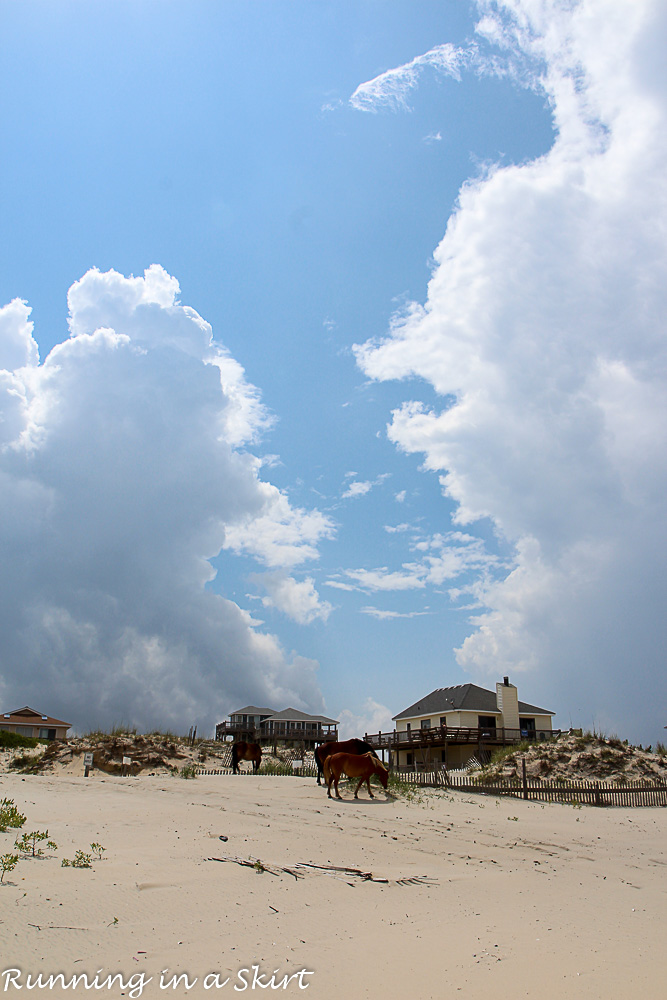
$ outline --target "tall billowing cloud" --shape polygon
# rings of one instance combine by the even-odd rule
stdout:
[[[466,184],[437,251],[426,303],[397,316],[386,339],[358,347],[358,363],[372,379],[425,378],[444,400],[437,411],[411,399],[394,413],[388,434],[400,449],[423,454],[426,467],[440,475],[444,493],[456,503],[455,521],[469,526],[486,517],[514,549],[513,567],[497,581],[481,580],[475,591],[482,609],[456,656],[475,678],[533,671],[530,689],[559,713],[560,724],[599,725],[643,739],[661,738],[667,699],[665,672],[667,577],[664,566],[667,520],[667,198],[667,77],[664,58],[667,8],[656,0],[585,0],[570,3],[503,0],[481,4],[480,36],[499,47],[508,66],[534,67],[531,85],[544,92],[552,108],[556,132],[550,153],[530,163],[492,169]]]
[[[0,564],[2,659],[0,666],[0,702],[10,710],[27,703],[83,727],[115,723],[210,727],[223,713],[246,702],[323,710],[314,661],[285,653],[276,637],[260,630],[247,611],[207,588],[215,575],[209,561],[228,546],[253,555],[261,565],[286,570],[317,556],[317,541],[333,529],[328,519],[317,511],[294,509],[281,491],[259,478],[260,460],[247,450],[271,421],[255,388],[246,381],[241,366],[213,340],[211,328],[194,310],[178,303],[178,282],[155,264],[137,279],[91,270],[69,290],[70,336],[40,364],[27,305],[17,299],[0,310]],[[309,578],[306,585],[310,620],[326,613]],[[297,583],[285,574],[284,593]]]

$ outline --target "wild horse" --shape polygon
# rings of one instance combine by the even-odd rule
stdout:
[[[360,755],[348,753],[336,753],[327,757],[324,764],[324,774],[328,789],[328,797],[331,797],[331,787],[332,781],[335,786],[336,798],[341,799],[337,785],[343,773],[350,777],[360,779],[354,794],[354,798],[358,798],[358,791],[365,780],[370,798],[374,797],[371,790],[370,781],[371,776],[377,775],[385,790],[387,789],[388,779],[388,771],[385,766],[371,751]]]
[[[237,741],[232,746],[231,756],[233,773],[235,774],[239,773],[238,763],[242,760],[251,761],[253,766],[253,772],[258,773],[261,761],[262,753],[260,744],[241,741]]]
[[[322,744],[314,750],[314,756],[318,771],[317,778],[317,785],[321,784],[321,777],[323,773],[325,759],[334,753],[344,752],[354,754],[363,754],[368,752],[372,753],[375,758],[379,760],[375,751],[371,745],[365,741],[356,738],[340,742],[333,741]]]

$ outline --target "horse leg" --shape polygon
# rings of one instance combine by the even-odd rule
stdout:
[[[358,792],[365,778],[361,777],[358,784],[354,794],[354,796],[355,800],[358,796]]]
[[[340,777],[340,775],[336,775],[334,772],[334,781],[336,796],[337,799],[341,799],[342,801],[342,798],[339,792],[338,784]]]
[[[370,776],[366,778],[366,781],[370,798],[374,798],[373,794],[371,790],[370,780]]]

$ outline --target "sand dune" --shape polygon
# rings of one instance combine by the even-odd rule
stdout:
[[[22,860],[0,887],[0,989],[6,996],[180,996],[295,995],[321,1000],[464,998],[624,998],[635,992],[656,998],[664,994],[664,922],[667,915],[667,810],[577,808],[427,791],[418,800],[388,799],[379,788],[372,802],[361,791],[359,800],[330,801],[312,778],[258,776],[140,777],[6,774],[0,778],[0,797],[12,798],[28,818],[22,830],[46,829],[59,846],[55,856]],[[27,976],[41,974],[88,975],[76,987],[28,988]],[[91,870],[60,866],[93,842],[105,846],[105,855]],[[98,986],[110,974],[121,974],[112,989],[86,989],[98,972]],[[11,851],[17,831],[0,832],[0,853]],[[261,860],[257,869],[211,857]],[[191,988],[169,986],[173,976],[188,975]],[[334,868],[373,873],[373,881]]]

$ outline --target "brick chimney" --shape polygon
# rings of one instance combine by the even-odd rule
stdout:
[[[501,726],[507,729],[519,730],[520,726],[519,720],[518,693],[516,686],[509,683],[509,678],[504,676],[503,683],[496,683],[496,690],[497,708],[502,717]]]

